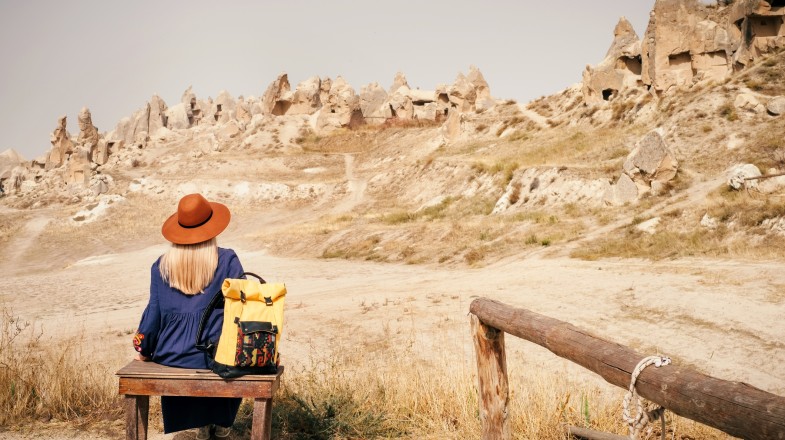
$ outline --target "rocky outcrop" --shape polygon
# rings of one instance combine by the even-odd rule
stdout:
[[[213,105],[213,118],[216,123],[222,124],[235,119],[235,112],[236,102],[227,91],[223,90],[217,96]]]
[[[329,131],[338,128],[346,127],[353,128],[360,125],[364,122],[360,105],[360,99],[354,90],[343,78],[339,76],[333,81],[327,98],[319,112],[316,122],[317,130],[322,131]]]
[[[483,111],[492,107],[496,103],[491,97],[488,85],[479,69],[474,66],[470,66],[470,70],[467,77],[460,72],[453,84],[446,89],[446,96],[451,108],[463,113],[477,111]],[[442,92],[437,92],[434,98],[438,99]]]
[[[369,124],[380,124],[391,117],[389,107],[385,107],[388,95],[386,91],[377,82],[365,85],[361,88],[360,95],[360,106],[363,116]]]
[[[595,67],[588,66],[584,72],[582,89],[585,102],[590,103],[610,100],[624,89],[644,86],[656,93],[665,92],[677,87],[688,87],[702,81],[720,81],[764,54],[785,47],[785,27],[783,23],[785,8],[763,0],[736,0],[729,6],[707,4],[694,0],[656,0],[644,37],[639,42],[628,22],[623,17],[614,31],[614,40],[604,60]]]
[[[73,152],[69,157],[66,163],[63,179],[67,185],[71,185],[75,184],[87,186],[90,180],[91,174],[91,168],[89,156],[89,152],[85,147],[79,146],[74,148]]]
[[[402,87],[406,87],[406,89],[410,89],[408,82],[404,73],[402,72],[397,72],[394,77],[393,82],[389,90],[389,94],[392,94],[398,91]]]
[[[100,136],[97,129],[92,123],[91,114],[87,107],[83,107],[78,116],[78,124],[80,131],[77,139],[77,143],[85,147],[88,151],[97,146]]]
[[[71,154],[73,150],[74,145],[66,128],[66,116],[58,117],[57,126],[50,136],[50,140],[52,147],[47,158],[46,165],[46,169],[50,169],[59,167],[64,163],[67,154]]]
[[[641,43],[631,24],[626,18],[622,17],[617,24],[614,30],[614,39],[603,61],[595,67],[587,66],[583,73],[582,91],[585,101],[589,103],[609,100],[618,95],[620,91],[626,87],[633,87],[640,80],[641,70]]]
[[[298,115],[305,114],[309,115],[314,113],[320,109],[322,105],[321,100],[321,80],[318,76],[314,76],[298,84],[295,91],[291,95],[289,107],[284,114]]]
[[[167,126],[166,116],[167,107],[164,101],[155,94],[150,101],[145,104],[143,108],[134,113],[130,118],[123,118],[116,127],[113,134],[112,140],[117,141],[121,140],[127,145],[131,145],[144,146],[151,134],[163,127]]]
[[[678,168],[678,162],[667,146],[659,131],[654,129],[641,139],[628,155],[623,165],[623,172],[614,184],[609,188],[604,197],[606,203],[614,205],[621,205],[637,200],[641,195],[651,192],[658,193],[664,190],[665,184],[676,176]]]
[[[651,189],[653,182],[663,183],[671,180],[677,175],[678,163],[675,157],[670,151],[661,135],[656,129],[646,135],[635,147],[627,157],[623,166],[624,172],[645,192]]]
[[[287,99],[283,99],[290,91],[290,85],[288,80],[288,76],[286,73],[282,73],[268,86],[261,99],[261,104],[262,114],[267,115],[284,115],[292,103]]]

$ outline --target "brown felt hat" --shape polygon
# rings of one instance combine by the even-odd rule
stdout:
[[[194,244],[209,240],[217,236],[228,226],[231,216],[230,212],[226,206],[222,204],[208,201],[200,194],[190,194],[183,197],[179,202],[177,211],[166,220],[162,227],[162,234],[169,241],[176,244]]]

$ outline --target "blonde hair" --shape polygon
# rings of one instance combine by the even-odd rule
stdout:
[[[185,245],[176,244],[172,243],[171,247],[161,258],[159,267],[163,280],[172,287],[188,295],[192,295],[203,292],[213,279],[218,262],[217,240],[214,238],[200,243]]]

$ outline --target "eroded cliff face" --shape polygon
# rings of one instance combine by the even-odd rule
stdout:
[[[75,137],[68,133],[65,116],[59,118],[51,137],[51,149],[45,156],[22,165],[4,166],[0,170],[0,188],[3,196],[15,195],[23,199],[21,206],[44,206],[50,203],[75,203],[95,198],[111,190],[114,183],[113,174],[136,167],[145,160],[140,152],[187,143],[192,157],[238,148],[278,153],[295,152],[301,149],[296,140],[310,134],[321,135],[340,129],[353,129],[364,124],[382,124],[388,121],[427,121],[433,123],[467,113],[479,113],[493,108],[497,103],[491,96],[489,86],[478,68],[471,66],[467,75],[459,73],[453,85],[439,85],[436,90],[422,90],[410,87],[403,73],[396,73],[389,93],[376,83],[364,86],[358,95],[352,86],[340,76],[334,79],[315,76],[304,80],[292,91],[286,72],[279,75],[267,88],[261,98],[240,96],[236,98],[223,90],[215,98],[199,99],[189,86],[183,94],[180,102],[170,107],[156,94],[131,116],[121,119],[112,131],[101,133],[93,124],[89,109],[83,108],[78,117],[79,134]]]
[[[658,93],[666,93],[675,88],[692,85],[704,81],[721,81],[735,71],[739,71],[756,59],[772,51],[785,47],[785,27],[782,22],[785,15],[785,0],[738,0],[727,6],[724,1],[714,5],[705,5],[695,0],[656,0],[647,28],[641,41],[624,17],[614,30],[614,40],[604,60],[595,67],[588,66],[583,76],[583,97],[589,103],[612,99],[623,89],[638,87]]]

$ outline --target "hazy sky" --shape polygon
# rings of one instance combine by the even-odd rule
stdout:
[[[0,151],[13,147],[29,160],[50,150],[49,138],[58,117],[67,113],[69,132],[78,133],[76,116],[82,107],[87,105],[100,132],[112,130],[121,118],[133,114],[156,92],[170,105],[178,103],[183,91],[191,84],[198,98],[214,97],[224,89],[234,96],[260,96],[280,72],[287,72],[292,86],[311,76],[334,77],[341,74],[358,92],[362,85],[376,81],[388,89],[397,70],[405,73],[411,86],[430,90],[440,83],[452,83],[458,72],[466,72],[471,64],[478,66],[489,83],[493,97],[526,101],[553,93],[580,81],[584,65],[600,63],[611,43],[614,27],[621,15],[629,18],[639,36],[644,32],[654,0],[571,0],[556,2],[520,0],[498,1],[345,1],[146,1],[26,1],[0,0]]]

